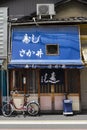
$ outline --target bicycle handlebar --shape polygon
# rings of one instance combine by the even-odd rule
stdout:
[[[24,94],[25,97],[29,97],[31,95],[27,94]]]

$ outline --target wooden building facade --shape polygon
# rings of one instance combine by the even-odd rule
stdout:
[[[54,1],[50,0],[47,2],[42,0],[38,1],[34,1],[32,8],[32,1],[26,0],[25,1],[21,0],[21,2],[17,0],[10,1],[6,2],[2,0],[1,6],[8,7],[8,41],[7,48],[8,46],[7,69],[8,74],[7,77],[8,82],[7,87],[7,95],[9,96],[12,89],[16,87],[22,93],[30,93],[30,100],[34,99],[39,102],[41,111],[54,112],[63,111],[63,105],[64,93],[68,92],[68,98],[73,101],[73,111],[79,111],[83,109],[87,109],[86,102],[86,64],[85,60],[86,54],[84,51],[86,47],[87,35],[87,7],[87,2],[79,0],[75,1],[67,1],[59,0],[61,1],[56,0]],[[36,4],[48,4],[50,9],[50,4],[54,4],[54,11],[51,17],[50,11],[46,16],[41,14],[37,16],[37,11]],[[20,10],[18,5],[22,4],[21,5]],[[20,56],[17,55],[18,51]],[[21,46],[23,48],[20,48],[20,44]],[[84,85],[84,90],[82,89]]]

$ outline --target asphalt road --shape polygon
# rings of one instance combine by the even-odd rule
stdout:
[[[36,116],[35,117],[26,115],[24,118],[24,116],[20,114],[21,115],[13,115],[10,117],[4,117],[2,114],[0,117],[0,130],[12,130],[16,129],[17,130],[17,129],[22,130],[20,129],[25,130],[25,129],[30,130],[40,130],[42,129],[49,130],[53,129],[58,130],[64,129],[63,130],[69,129],[69,130],[74,129],[78,130],[76,129],[83,130],[83,129],[87,130],[87,113],[82,113],[84,114],[80,114],[69,116],[65,116],[61,114],[62,115],[56,114],[43,114]]]
[[[23,116],[22,113],[17,113],[19,114],[14,114],[10,117],[5,117],[2,115],[0,115],[0,121],[3,120],[35,120],[33,121],[37,120],[35,121],[40,120],[56,120],[58,121],[63,120],[61,121],[69,120],[67,121],[72,120],[87,120],[87,113],[82,113],[71,115],[65,116],[62,114],[42,114],[35,116],[31,116],[27,115]]]
[[[39,129],[22,129],[23,130],[43,130],[43,128]],[[59,129],[61,128],[57,129],[53,129],[56,130],[67,130],[67,129]],[[47,130],[53,130],[51,129],[44,129]],[[9,129],[2,129],[4,130],[8,130]],[[22,130],[20,129],[15,129],[16,130]],[[83,130],[84,129],[79,129],[79,130]],[[10,130],[14,130],[14,129],[10,129]],[[68,129],[69,130],[73,130],[72,129]],[[75,130],[76,130],[78,129],[74,129]],[[85,130],[87,130],[86,128]],[[0,130],[1,130],[1,129],[0,128]]]
[[[48,120],[44,121],[34,121],[30,120],[32,121],[28,121],[22,120],[23,121],[19,120],[21,121],[10,121],[0,122],[0,129],[4,129],[8,130],[13,129],[22,129],[20,130],[24,129],[22,130],[26,129],[30,130],[28,129],[39,129],[37,130],[42,129],[50,129],[48,130],[55,129],[70,129],[68,130],[73,129],[83,129],[81,130],[86,129],[87,130],[87,120],[86,122],[80,121],[76,122],[76,121],[71,122],[73,121],[59,121],[53,120],[49,121],[51,120],[47,121]]]

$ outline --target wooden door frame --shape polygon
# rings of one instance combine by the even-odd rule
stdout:
[[[46,97],[46,96],[50,98],[51,100],[51,106],[52,110],[49,111],[53,112],[55,110],[56,112],[55,107],[55,96],[63,96],[63,94],[61,93],[55,93],[55,89],[54,91],[55,87],[55,84],[51,84],[51,92],[49,93],[40,93],[40,86],[41,88],[40,83],[41,85],[40,80],[40,70],[39,72],[39,91],[38,89],[39,94],[38,92],[39,98],[39,103],[42,103],[40,101],[40,97]],[[67,73],[65,75],[65,70],[64,73],[65,77]],[[67,83],[66,81],[66,85],[67,87]],[[67,80],[67,77],[66,78]],[[64,79],[65,79],[65,78],[64,77]]]

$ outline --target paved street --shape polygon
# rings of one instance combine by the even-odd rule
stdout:
[[[3,129],[7,129],[5,130],[12,129],[20,129],[24,130],[25,129],[30,129],[28,130],[33,129],[39,129],[37,130],[44,129],[50,129],[48,130],[55,129],[70,129],[68,130],[73,129],[82,129],[80,130],[86,129],[87,130],[87,121],[76,121],[76,120],[72,122],[73,121],[64,121],[50,120],[49,121],[45,120],[46,121],[43,120],[39,121],[41,120],[36,121],[32,120],[27,121],[25,120],[21,120],[19,121],[16,120],[12,121],[4,121],[2,122],[1,120],[0,125],[0,130]]]
[[[65,116],[62,114],[42,114],[35,116],[30,116],[26,114],[27,115],[23,116],[22,113],[16,114],[14,114],[10,117],[5,117],[2,115],[0,115],[0,120],[35,120],[33,121],[37,120],[35,121],[40,120],[59,120],[57,121],[64,120],[87,120],[87,112],[83,112],[81,113],[80,113],[72,115]]]
[[[50,121],[44,120],[46,121],[43,120],[39,121],[41,120],[36,121],[32,120],[27,121],[25,120],[16,121],[18,120],[10,121],[12,120],[8,121],[10,120],[6,121],[1,121],[0,124],[0,129],[8,129],[6,130],[11,129],[23,129],[21,130],[28,129],[39,129],[37,130],[42,129],[51,129],[49,130],[54,129],[70,129],[68,130],[73,129],[83,129],[81,130],[86,129],[87,130],[87,121],[75,121],[77,120],[73,121],[63,121],[59,120],[61,121],[53,120],[48,120]]]
[[[29,129],[35,130],[39,130],[43,129],[48,130],[54,129],[57,130],[64,129],[62,130],[70,129],[68,130],[75,129],[83,130],[83,129],[87,130],[87,113],[81,113],[83,114],[78,114],[71,116],[65,116],[61,114],[62,115],[58,114],[43,114],[36,116],[35,117],[26,115],[25,117],[22,115],[21,114],[17,115],[13,115],[10,117],[5,117],[1,115],[0,118],[0,130],[9,130],[7,129],[14,130],[12,129],[16,130],[14,129],[18,130],[17,129],[21,130],[20,129],[24,130],[26,129],[31,130]]]

